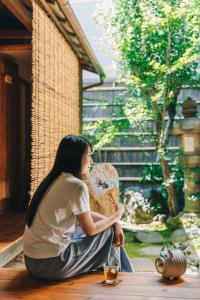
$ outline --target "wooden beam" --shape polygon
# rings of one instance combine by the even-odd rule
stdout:
[[[24,30],[0,30],[0,39],[31,39],[31,33]]]
[[[10,0],[1,0],[2,2],[12,13],[29,31],[32,31],[32,19],[31,15],[27,9],[25,7],[20,1],[21,0],[14,0],[16,1]]]
[[[83,39],[82,40],[82,45],[79,38],[79,34],[75,32],[69,21],[68,23],[69,12],[66,14],[62,8],[63,4],[64,3],[60,4],[58,0],[56,1],[59,5],[59,8],[64,16],[66,17],[66,21],[63,23],[64,22],[59,22],[57,15],[55,13],[55,7],[54,10],[52,5],[48,4],[48,1],[44,0],[39,0],[39,2],[54,22],[67,41],[78,57],[80,62],[84,68],[85,69],[89,71],[94,73],[98,73],[97,68],[97,63],[93,64],[94,58],[96,61],[96,59],[93,53],[93,59],[91,59],[92,52],[89,53],[85,51],[85,48],[83,44],[87,44],[88,43],[85,38]],[[91,61],[90,66],[84,59],[84,63],[82,60],[83,53],[85,53],[85,56],[88,57],[88,60]],[[74,40],[74,38],[77,35],[78,38],[76,38],[78,42],[77,44]],[[68,35],[68,31],[69,31],[73,34]],[[80,27],[79,23],[77,24],[78,28]],[[75,18],[74,14],[71,18]],[[58,10],[58,6],[56,9]],[[99,68],[100,70],[100,65]]]
[[[129,151],[133,152],[134,151],[155,151],[156,149],[156,147],[152,146],[140,147],[136,147],[132,146],[134,147],[104,147],[99,150],[102,151]],[[173,150],[177,150],[180,148],[177,146],[178,147],[174,146],[170,146],[168,147],[166,148],[168,149]]]
[[[67,34],[71,36],[75,36],[75,33],[71,31],[70,31],[66,28],[67,27],[62,25],[64,24],[61,24],[63,28],[63,29],[66,33]],[[66,25],[66,22],[65,23]]]
[[[32,45],[30,44],[19,44],[15,45],[0,45],[0,52],[9,52],[20,51],[24,51],[31,50],[32,49]]]
[[[76,34],[81,45],[84,50],[85,50],[86,54],[91,62],[93,67],[93,71],[92,72],[99,74],[100,80],[103,81],[103,79],[105,76],[104,72],[97,59],[92,48],[91,47],[84,32],[81,27],[73,11],[69,2],[70,1],[62,0],[57,0],[57,2],[64,15],[66,15],[69,22],[73,30]]]
[[[23,4],[31,9],[32,7],[32,0],[21,0],[21,1]]]
[[[59,21],[64,23],[68,20],[67,19],[66,17],[60,9],[58,5],[54,0],[53,4],[52,2],[47,1],[51,7],[51,8],[54,12],[54,13]]]
[[[51,4],[55,4],[55,0],[46,0],[46,2]]]
[[[141,181],[142,177],[138,177],[140,176],[136,177],[119,177],[119,181]]]
[[[73,43],[72,38],[72,36],[67,34],[66,30],[64,28],[63,23],[60,23],[51,7],[46,1],[47,0],[40,0],[40,2],[43,7],[50,17],[52,19],[59,30],[63,35],[64,37],[70,45],[71,47],[79,58],[80,58],[80,54],[79,54],[78,50]]]

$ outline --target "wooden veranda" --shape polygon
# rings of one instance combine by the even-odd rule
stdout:
[[[70,299],[77,300],[91,299],[94,300],[163,300],[174,300],[185,299],[189,300],[200,299],[200,277],[198,276],[187,275],[175,282],[163,280],[160,275],[152,273],[120,273],[119,276],[120,283],[115,286],[108,286],[101,283],[103,279],[103,273],[94,273],[77,277],[59,282],[45,282],[34,278],[24,270],[8,269],[0,269],[0,299],[7,300],[17,299],[36,300],[58,300]]]

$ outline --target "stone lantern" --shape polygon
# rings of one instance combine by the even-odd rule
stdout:
[[[196,115],[197,113],[197,105],[195,101],[188,97],[186,101],[182,105],[182,111],[185,119],[179,121],[175,123],[174,127],[171,133],[174,135],[180,135],[180,146],[182,153],[182,157],[184,177],[184,190],[185,202],[184,211],[187,212],[200,213],[200,121]]]

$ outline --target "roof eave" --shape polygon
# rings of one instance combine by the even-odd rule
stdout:
[[[63,0],[56,0],[58,4],[67,18],[70,24],[79,40],[81,44],[92,64],[95,70],[91,70],[91,68],[84,64],[82,65],[84,69],[94,73],[99,74],[100,80],[101,78],[102,82],[105,77],[105,74],[93,51],[85,34],[70,4],[69,1]]]

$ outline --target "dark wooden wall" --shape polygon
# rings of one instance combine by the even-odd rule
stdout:
[[[20,162],[20,114],[19,97],[18,70],[16,65],[5,59],[1,58],[0,61],[0,158],[0,211],[11,207],[15,207],[17,204],[16,202],[19,196],[20,182],[19,174]]]

